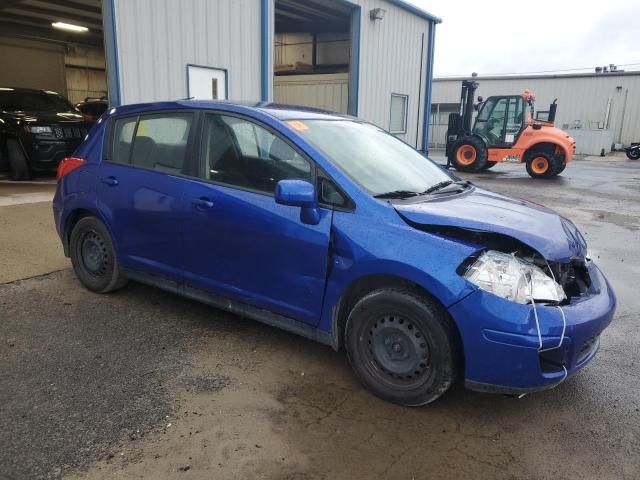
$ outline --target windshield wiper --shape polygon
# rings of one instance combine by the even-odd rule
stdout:
[[[470,181],[466,180],[462,180],[454,182],[450,180],[448,180],[439,183],[431,187],[424,192],[423,193],[424,195],[431,194],[452,193],[458,191],[459,191],[472,185]],[[445,188],[450,186],[453,188]]]
[[[375,198],[384,199],[401,199],[408,198],[420,195],[420,193],[418,192],[406,190],[397,190],[374,195]]]
[[[425,194],[429,194],[437,191],[452,184],[454,182],[451,180],[446,180],[448,181],[443,181],[436,184],[430,187],[422,193]]]

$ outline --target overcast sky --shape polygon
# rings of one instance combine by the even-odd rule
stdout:
[[[619,68],[640,70],[640,0],[536,0],[532,2],[517,2],[505,0],[408,0],[444,20],[436,28],[435,76],[480,74],[521,73],[591,67],[613,63],[620,65],[634,63],[638,65]]]

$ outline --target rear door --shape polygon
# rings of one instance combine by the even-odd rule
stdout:
[[[184,206],[184,190],[191,163],[189,163],[191,139],[194,129],[194,113],[189,111],[179,111],[148,114],[112,119],[106,155],[100,167],[100,180],[98,190],[98,207],[106,219],[114,239],[119,260],[124,267],[179,281],[182,266],[181,245],[182,224],[181,217]]]
[[[316,226],[301,222],[300,208],[276,204],[274,196],[275,186],[279,180],[290,178],[304,179],[313,182],[315,178],[315,165],[275,131],[246,118],[223,114],[207,114],[204,118],[201,141],[201,179],[192,181],[187,185],[185,197],[184,236],[185,268],[189,286],[225,296],[313,325],[319,322],[325,288],[332,210],[320,207],[320,221]]]

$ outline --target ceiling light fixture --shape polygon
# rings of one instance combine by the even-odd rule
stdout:
[[[88,32],[89,29],[86,27],[67,23],[61,22],[53,22],[51,25],[55,28],[63,30],[70,31],[78,33],[83,33]]]

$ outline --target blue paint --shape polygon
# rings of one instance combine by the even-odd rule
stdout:
[[[261,0],[261,77],[261,99],[264,101],[269,101],[269,86],[271,82],[272,73],[269,68],[269,56],[272,49],[269,39],[270,22],[269,11],[269,6],[270,0]]]
[[[119,106],[121,102],[120,77],[119,66],[119,59],[117,41],[117,31],[115,11],[115,0],[106,0],[103,15],[105,42],[105,53],[107,62],[108,82],[108,89],[109,101],[111,106]]]
[[[358,116],[359,94],[360,60],[361,23],[361,8],[357,6],[352,8],[351,39],[351,50],[352,52],[349,79],[348,111],[349,115]]]
[[[431,116],[432,94],[433,72],[435,45],[435,27],[436,23],[430,21],[428,31],[428,44],[426,64],[426,89],[424,97],[423,131],[422,144],[422,151],[428,155],[429,143],[429,125]]]
[[[564,376],[564,371],[543,372],[536,346],[537,333],[531,305],[517,304],[478,289],[457,272],[461,264],[484,247],[482,239],[460,240],[431,232],[439,226],[507,235],[525,243],[551,261],[566,262],[570,257],[586,255],[583,237],[573,224],[546,208],[471,187],[465,193],[390,203],[372,197],[320,150],[305,140],[304,130],[288,125],[287,120],[342,120],[346,117],[311,109],[204,101],[178,101],[120,107],[113,115],[106,113],[74,155],[87,163],[60,179],[53,202],[56,228],[68,253],[67,221],[78,210],[88,211],[103,221],[112,236],[118,262],[132,277],[153,283],[315,339],[339,346],[342,325],[336,324],[335,309],[354,282],[379,274],[409,281],[428,292],[447,311],[458,330],[463,346],[466,383],[472,388],[541,389],[556,385]],[[111,163],[108,151],[101,151],[113,118],[168,110],[194,110],[193,132],[200,131],[199,114],[214,111],[251,119],[285,139],[312,163],[311,183],[295,179],[282,185],[277,195],[202,179],[199,155],[187,155],[191,176]],[[580,351],[585,342],[599,335],[611,323],[616,305],[615,294],[596,265],[587,263],[591,284],[585,294],[572,298],[562,307],[566,317],[566,369],[572,375],[592,359],[597,347],[585,357]],[[356,206],[347,211],[315,203],[313,174],[322,170]],[[564,327],[558,308],[539,304],[540,333],[545,347],[554,346]],[[187,144],[193,153],[200,151],[200,139],[192,133]],[[114,177],[119,183],[102,181]]]

